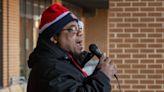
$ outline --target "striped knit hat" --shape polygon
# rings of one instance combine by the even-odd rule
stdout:
[[[43,37],[49,38],[53,36],[55,34],[59,33],[65,25],[72,21],[77,21],[78,24],[79,22],[79,21],[77,17],[72,13],[71,14],[70,10],[61,5],[57,4],[52,4],[54,5],[49,6],[43,13],[41,17],[41,22],[39,26],[39,31],[40,35],[45,36]]]

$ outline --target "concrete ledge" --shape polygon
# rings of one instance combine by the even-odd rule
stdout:
[[[0,92],[10,92],[9,89],[10,88],[3,88],[5,89],[0,89]]]
[[[9,87],[10,91],[11,92],[23,92],[22,87],[21,89],[20,85],[13,85]]]
[[[21,85],[17,84],[18,85],[13,85],[7,88],[0,89],[0,92],[26,92],[26,84]]]

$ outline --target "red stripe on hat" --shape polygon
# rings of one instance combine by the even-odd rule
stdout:
[[[54,20],[59,16],[65,12],[69,11],[69,9],[68,9],[63,6],[59,4],[54,4],[50,6],[43,12],[41,19],[41,22],[39,26],[39,30],[40,29],[46,24]]]

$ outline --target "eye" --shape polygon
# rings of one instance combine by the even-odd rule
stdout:
[[[75,32],[80,31],[75,27],[70,27],[72,28],[64,29],[62,30],[67,30],[69,32]]]
[[[69,33],[70,32],[73,32],[75,30],[71,29],[67,29]]]

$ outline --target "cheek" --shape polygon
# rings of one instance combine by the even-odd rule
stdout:
[[[65,40],[65,42],[68,46],[69,44],[69,47],[74,47],[74,46],[76,43],[76,36],[67,36]]]

